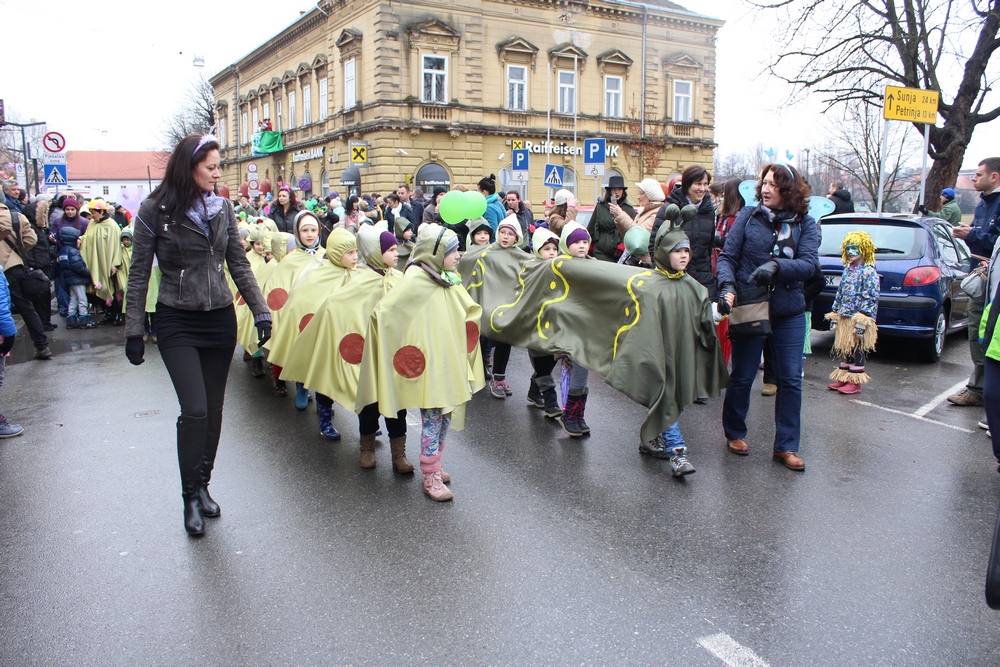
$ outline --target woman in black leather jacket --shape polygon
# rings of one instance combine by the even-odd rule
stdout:
[[[686,272],[708,289],[710,300],[715,301],[717,292],[716,279],[712,269],[716,216],[715,206],[709,193],[711,174],[701,166],[693,165],[686,168],[682,174],[681,182],[673,188],[656,217],[650,237],[650,251],[652,255],[658,230],[665,219],[666,208],[672,203],[681,209],[689,205],[697,206],[697,215],[682,226],[690,242],[690,260]]]
[[[220,161],[219,145],[214,137],[191,135],[179,142],[168,163],[163,181],[142,204],[136,218],[132,262],[128,278],[126,322],[126,356],[134,366],[143,363],[144,309],[154,253],[162,276],[157,297],[156,316],[159,352],[177,393],[181,414],[177,421],[177,447],[183,495],[185,530],[195,537],[204,533],[203,516],[219,517],[221,510],[207,491],[220,438],[225,387],[236,342],[236,321],[232,292],[227,283],[224,267],[229,271],[242,296],[254,314],[261,344],[270,337],[271,316],[245,254],[232,204],[215,193]]]

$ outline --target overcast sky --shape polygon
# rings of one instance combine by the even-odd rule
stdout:
[[[276,34],[313,5],[303,0],[300,7],[286,0],[179,0],[169,3],[137,3],[132,0],[0,0],[0,14],[4,25],[4,50],[10,58],[0,95],[9,115],[46,120],[49,129],[64,133],[70,149],[140,150],[158,148],[160,128],[177,107],[178,99],[199,75],[191,62],[196,54],[206,59],[205,76],[211,76]],[[756,20],[743,0],[716,0],[705,4],[679,0],[681,5],[710,7],[710,14],[728,22],[719,34],[716,115],[716,138],[721,154],[743,151],[759,142],[798,155],[802,148],[817,148],[826,137],[827,127],[838,120],[823,115],[815,99],[782,109],[790,90],[762,73],[768,21]],[[999,153],[1000,123],[979,127],[965,158],[965,167],[973,167],[984,156]]]

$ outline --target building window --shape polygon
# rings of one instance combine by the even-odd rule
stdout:
[[[289,129],[294,129],[296,125],[296,91],[292,91],[288,93],[288,114],[289,118],[288,121]]]
[[[526,88],[527,70],[526,66],[516,65],[507,65],[507,85],[508,89],[507,106],[508,110],[522,111],[526,110]]]
[[[220,117],[218,123],[218,128],[220,143],[221,148],[225,148],[227,144],[226,129],[226,125],[225,118]]]
[[[110,190],[109,186],[105,185],[106,186],[102,186],[102,191],[103,195],[108,195],[110,194]]]
[[[564,71],[558,71],[558,113],[565,114],[575,114],[576,88],[576,72]]]
[[[241,132],[240,143],[246,143],[249,137],[248,132],[248,115],[246,111],[243,111],[241,117]]]
[[[276,124],[274,125],[279,133],[283,130],[283,109],[282,100],[278,99],[276,102]]]
[[[259,111],[256,107],[252,109],[252,120],[254,132],[256,132],[259,128]]]
[[[356,106],[357,96],[356,98],[355,59],[352,58],[344,62],[344,104],[345,108],[350,109]]]
[[[605,76],[605,116],[611,118],[618,118],[622,117],[622,78],[618,76]]]
[[[439,56],[426,56],[422,58],[423,63],[422,70],[422,102],[427,103],[446,103],[447,58]]]
[[[320,106],[319,113],[319,119],[324,120],[328,118],[329,101],[328,82],[328,78],[322,78],[319,83],[319,99]]]
[[[679,122],[691,122],[692,118],[692,83],[688,81],[681,81],[679,80],[674,82],[674,107],[673,120]]]
[[[302,87],[303,97],[303,124],[306,125],[310,124],[312,120],[311,113],[311,85],[305,85]]]
[[[265,102],[263,105],[263,119],[268,120],[266,119],[270,119],[270,104]]]

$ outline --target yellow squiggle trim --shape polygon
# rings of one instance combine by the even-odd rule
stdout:
[[[564,287],[564,294],[554,299],[543,302],[537,318],[537,325],[538,332],[541,338],[546,340],[549,338],[543,333],[542,320],[544,311],[548,306],[559,302],[567,298],[570,290],[568,282],[562,274],[557,269],[556,262],[564,259],[562,255],[551,260],[551,269],[554,274],[558,276],[563,283]]]
[[[481,278],[480,282],[476,283],[470,283],[468,289],[474,288],[482,286],[485,280],[485,267],[480,256],[476,261],[476,266],[480,272]]]
[[[530,264],[534,264],[529,260],[522,267],[517,276],[521,291],[516,300],[512,303],[499,306],[491,313],[490,320],[490,327],[494,332],[498,333],[502,331],[494,326],[493,319],[497,312],[498,311],[504,308],[509,308],[515,306],[520,300],[523,297],[525,289],[525,284],[522,278],[522,276]]]
[[[645,271],[631,277],[626,284],[627,290],[635,306],[635,319],[630,323],[618,329],[616,333],[613,350],[613,359],[616,358],[617,352],[618,342],[621,335],[636,325],[640,318],[640,305],[634,293],[632,283],[638,278],[646,276],[647,277],[652,275],[652,271]]]

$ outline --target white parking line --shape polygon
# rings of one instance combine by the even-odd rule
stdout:
[[[921,415],[908,413],[903,411],[884,407],[865,401],[854,399],[850,400],[860,405],[874,408],[891,413],[909,417],[922,421],[952,429],[967,433],[974,433],[974,431],[969,429],[949,424],[925,417]]]
[[[769,667],[768,663],[758,656],[750,649],[741,645],[726,633],[719,633],[699,638],[697,642],[729,667]]]
[[[929,402],[922,406],[912,414],[918,417],[922,417],[938,406],[947,399],[947,397],[954,394],[967,385],[968,380],[962,380],[950,388],[944,391],[935,397]]]

